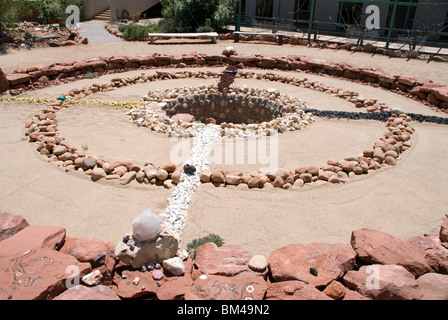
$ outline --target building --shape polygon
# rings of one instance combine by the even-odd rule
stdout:
[[[151,8],[160,5],[160,0],[132,0],[128,1],[118,0],[88,0],[86,4],[83,9],[83,16],[86,20],[90,20],[97,15],[107,10],[110,10],[111,20],[117,20],[129,17],[131,15],[148,12]]]
[[[293,30],[307,28],[309,19],[314,21],[313,27],[322,32],[339,34],[344,33],[354,32],[358,26],[365,27],[366,21],[372,13],[366,10],[368,6],[373,5],[377,6],[379,15],[377,19],[380,29],[370,31],[369,35],[375,37],[383,37],[387,35],[390,24],[393,19],[394,35],[398,37],[404,37],[412,31],[420,31],[430,40],[448,40],[447,36],[433,34],[439,32],[448,32],[448,0],[377,0],[373,1],[365,0],[315,0],[314,12],[312,8],[313,0],[242,0],[243,23],[256,25],[273,19],[279,24],[279,28]],[[394,13],[394,1],[402,5],[397,5]],[[409,6],[402,4],[409,2]]]

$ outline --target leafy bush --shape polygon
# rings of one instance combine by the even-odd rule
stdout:
[[[197,248],[206,243],[210,242],[215,243],[218,247],[222,246],[224,242],[222,238],[220,236],[213,234],[209,234],[208,236],[193,240],[191,243],[187,244],[187,250],[191,258],[194,259],[195,257],[195,253]]]
[[[126,40],[134,41],[143,40],[147,38],[148,38],[148,33],[153,32],[154,32],[156,28],[156,24],[152,23],[147,25],[143,25],[135,23],[131,23],[127,25],[120,25],[118,28],[119,31],[122,32],[123,36]]]
[[[161,0],[163,9],[162,14],[165,21],[161,25],[166,29],[166,32],[195,32],[200,28],[210,28],[218,32],[222,32],[228,24],[232,22],[236,8],[237,0]]]

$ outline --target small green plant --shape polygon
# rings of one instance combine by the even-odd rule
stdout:
[[[156,25],[155,23],[151,23],[146,25],[143,25],[135,23],[131,23],[126,25],[124,24],[119,26],[118,29],[122,34],[125,39],[131,41],[135,41],[144,40],[148,38],[148,33],[151,33],[156,31]]]
[[[221,237],[215,234],[208,234],[210,235],[197,239],[193,240],[191,243],[187,244],[187,250],[189,254],[192,259],[195,259],[196,249],[206,243],[210,242],[214,243],[219,247],[223,245],[224,241]]]
[[[89,147],[88,149],[88,145],[82,145],[82,147],[84,151],[88,151]]]
[[[98,78],[98,76],[90,72],[89,71],[86,75],[87,80],[88,79],[91,79]]]

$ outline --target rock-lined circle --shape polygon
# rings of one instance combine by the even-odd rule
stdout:
[[[387,132],[375,142],[371,149],[365,150],[356,156],[347,157],[340,161],[333,159],[328,160],[326,165],[320,166],[300,167],[290,170],[281,168],[270,172],[253,172],[249,174],[239,173],[237,177],[234,172],[229,175],[223,170],[217,169],[213,172],[201,172],[200,181],[204,184],[219,186],[239,186],[247,188],[264,188],[271,187],[287,189],[293,186],[300,187],[310,183],[317,185],[344,183],[348,181],[350,177],[367,173],[371,170],[377,170],[385,166],[395,166],[401,153],[411,147],[413,143],[409,141],[414,130],[409,123],[412,119],[406,114],[392,113],[386,123]],[[178,183],[182,172],[182,167],[169,163],[159,167],[148,163],[144,167],[131,163],[127,163],[117,160],[112,162],[92,156],[87,156],[85,152],[78,147],[71,146],[64,138],[58,135],[56,112],[62,108],[67,106],[60,101],[51,105],[26,123],[26,135],[30,137],[30,142],[36,142],[37,149],[41,154],[50,157],[49,161],[57,162],[66,167],[66,171],[77,170],[92,176],[92,180],[96,181],[104,178],[108,180],[117,180],[123,185],[127,184],[134,180],[143,183],[161,185],[169,188]],[[168,119],[165,114],[160,120],[164,124]],[[296,79],[292,78],[289,82],[293,85],[297,85]],[[279,81],[278,78],[267,77],[271,81]],[[383,105],[380,109],[390,109],[390,107]]]
[[[192,121],[198,121],[206,124],[211,122],[221,126],[221,136],[230,137],[240,136],[245,137],[268,136],[289,131],[297,131],[315,121],[312,115],[303,111],[302,107],[307,106],[301,100],[288,95],[281,94],[279,90],[273,88],[267,89],[250,88],[233,86],[222,92],[219,91],[216,85],[204,85],[197,87],[187,87],[170,89],[163,91],[151,91],[142,100],[150,103],[147,108],[135,108],[127,114],[136,125],[153,128],[159,124],[160,117],[151,112],[151,108],[159,108],[169,119],[164,120],[166,124],[172,127],[164,132],[175,137],[189,137],[195,134],[190,130]]]

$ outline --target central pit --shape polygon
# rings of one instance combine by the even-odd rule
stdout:
[[[128,114],[133,121],[139,125],[153,128],[160,120],[161,115],[165,117],[163,128],[158,131],[176,136],[193,136],[194,132],[190,131],[193,122],[208,123],[215,123],[221,126],[221,135],[226,137],[241,136],[249,137],[258,136],[268,136],[273,134],[299,130],[314,121],[313,117],[302,110],[305,105],[301,100],[288,95],[282,94],[276,89],[263,89],[233,86],[220,91],[216,85],[203,85],[198,87],[187,87],[170,89],[163,91],[151,91],[143,99],[147,104],[146,108],[136,108],[132,110]],[[158,108],[162,112],[158,114],[152,111]]]

